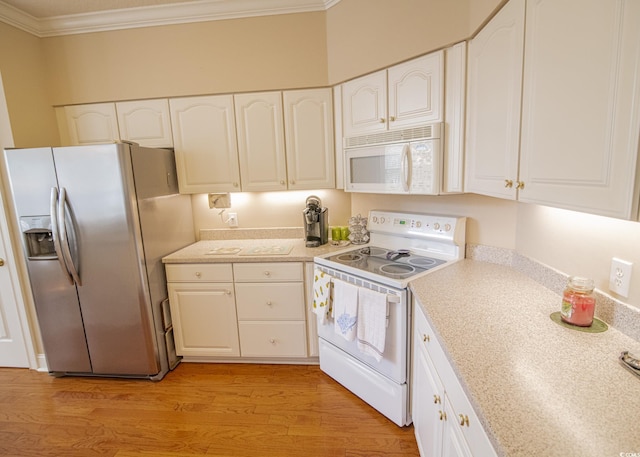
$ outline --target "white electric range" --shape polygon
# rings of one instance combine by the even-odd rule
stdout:
[[[356,341],[348,341],[336,332],[333,320],[318,323],[320,368],[399,426],[409,425],[411,421],[409,398],[409,367],[411,316],[411,294],[407,284],[412,280],[464,258],[466,221],[464,217],[372,210],[369,214],[368,223],[370,242],[365,245],[352,245],[344,250],[314,258],[315,268],[327,274],[334,280],[344,281],[358,287],[372,290],[386,295],[387,312],[384,350],[380,361],[361,351]]]

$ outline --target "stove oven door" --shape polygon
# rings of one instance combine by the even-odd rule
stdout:
[[[407,359],[409,315],[408,294],[406,290],[392,289],[380,286],[377,291],[389,294],[388,305],[389,313],[385,343],[385,347],[382,360],[378,362],[371,356],[364,354],[358,349],[356,341],[348,341],[334,331],[334,322],[332,318],[325,324],[318,323],[318,333],[320,338],[343,351],[355,359],[370,367],[370,368],[398,384],[404,384],[407,380]]]

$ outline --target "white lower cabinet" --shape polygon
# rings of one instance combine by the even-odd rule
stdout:
[[[181,356],[208,357],[236,357],[240,354],[232,271],[232,264],[195,264],[175,265],[166,265],[166,271],[171,313],[173,322],[176,353]]]
[[[179,356],[205,358],[233,357],[262,358],[308,358],[305,288],[303,264],[298,262],[256,263],[186,264],[167,264],[166,269],[171,312],[175,331],[176,352]]]
[[[289,263],[242,263],[234,264],[234,271],[241,353],[243,357],[307,357],[304,278],[302,263],[293,262]]]
[[[412,416],[416,438],[421,456],[458,456],[492,457],[497,455],[442,349],[419,306],[414,303],[413,355],[412,376]]]

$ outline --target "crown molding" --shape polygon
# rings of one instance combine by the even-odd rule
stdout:
[[[336,4],[341,0],[201,0],[183,3],[121,9],[53,17],[38,19],[11,6],[0,0],[0,21],[42,38],[56,36],[165,25],[284,14],[325,11]]]

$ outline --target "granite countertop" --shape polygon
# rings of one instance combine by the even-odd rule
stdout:
[[[259,262],[311,262],[314,257],[341,250],[352,248],[352,246],[335,246],[329,243],[315,248],[306,248],[304,239],[298,238],[282,239],[228,239],[202,240],[166,256],[162,259],[163,263],[196,263]],[[292,248],[287,254],[263,255],[244,255],[240,252],[234,253],[209,254],[213,250],[217,249],[222,253],[224,249],[235,248],[246,250],[255,249],[273,246],[277,247],[284,246]]]
[[[550,314],[560,310],[561,297],[521,272],[506,266],[471,260],[464,260],[411,282],[410,287],[433,327],[452,365],[499,455],[510,456],[598,456],[640,455],[640,381],[619,364],[618,357],[624,349],[640,357],[640,343],[610,326],[605,333],[586,333],[566,328],[550,320]]]

